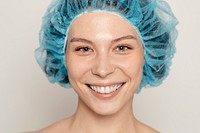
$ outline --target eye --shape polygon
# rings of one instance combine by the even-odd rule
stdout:
[[[89,48],[91,47],[85,46],[79,46],[75,48],[75,53],[76,51],[77,55],[84,56],[89,55],[93,53],[93,49]]]
[[[129,47],[131,46],[125,45],[120,45],[116,47],[116,51],[122,52],[125,51],[126,51],[133,48]]]
[[[76,48],[76,51],[87,52],[91,50],[90,48],[86,47],[79,47],[81,48]]]

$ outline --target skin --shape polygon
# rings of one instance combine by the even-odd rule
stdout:
[[[70,82],[73,88],[79,96],[77,109],[74,115],[58,122],[42,130],[38,131],[38,133],[82,133],[157,133],[159,132],[142,123],[135,118],[132,105],[134,94],[141,82],[144,59],[144,52],[142,44],[136,31],[130,23],[119,16],[113,14],[102,12],[95,12],[91,13],[87,13],[76,18],[73,22],[69,30],[66,52],[66,64]],[[119,84],[123,83],[123,84],[118,93],[114,95],[104,95],[101,97],[94,95],[91,89],[88,85],[103,86],[109,86]]]

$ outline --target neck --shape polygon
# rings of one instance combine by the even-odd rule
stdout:
[[[73,130],[77,133],[79,133],[81,130],[81,133],[105,133],[130,133],[128,132],[134,133],[135,130],[136,132],[136,126],[135,128],[136,122],[136,120],[133,114],[132,109],[132,100],[120,110],[117,112],[113,114],[109,115],[102,115],[98,114],[92,110],[79,98],[78,107],[76,112],[74,116],[73,115],[72,130]]]

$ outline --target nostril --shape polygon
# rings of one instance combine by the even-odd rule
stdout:
[[[93,68],[92,72],[93,74],[98,76],[101,77],[105,77],[113,73],[114,72],[114,68],[112,67],[102,67],[98,66],[94,68]]]
[[[92,72],[93,74],[101,77],[106,77],[108,75],[112,74],[114,71],[114,66],[111,64],[99,63],[97,64],[93,67]]]
[[[106,77],[108,75],[112,74],[114,71],[114,64],[110,58],[108,54],[104,53],[100,53],[102,54],[99,54],[95,60],[95,64],[93,65],[92,72],[93,74],[98,76],[101,77]]]

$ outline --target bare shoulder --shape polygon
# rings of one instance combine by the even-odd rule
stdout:
[[[138,127],[138,131],[140,131],[137,133],[156,133],[160,133],[160,132],[147,125],[143,123],[139,122],[137,126]]]
[[[31,132],[28,133],[64,133],[68,132],[71,122],[71,118],[67,118],[65,119],[64,119],[53,124],[48,126],[48,127],[42,129],[37,131]]]
[[[160,132],[152,128],[147,126],[147,127],[144,128],[141,133],[160,133]]]

